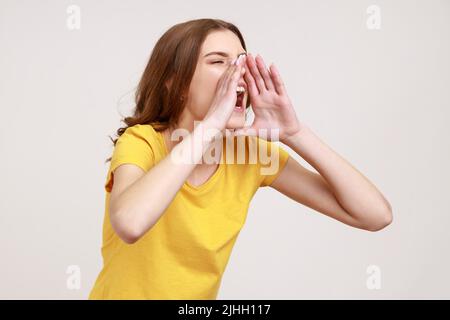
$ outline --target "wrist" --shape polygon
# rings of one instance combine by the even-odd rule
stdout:
[[[218,120],[215,116],[211,115],[213,116],[206,117],[201,121],[202,125],[205,129],[210,131],[213,130],[221,131],[225,129],[226,123],[222,122],[224,121]]]
[[[213,144],[216,139],[222,135],[222,133],[220,129],[218,129],[217,125],[214,121],[209,119],[207,119],[200,121],[196,122],[194,135],[197,136],[197,141],[201,141],[202,147],[204,151],[206,149]]]
[[[293,133],[292,133],[280,140],[282,143],[290,147],[292,147],[295,142],[303,136],[310,130],[308,126],[306,124],[299,122],[299,125],[297,130]]]

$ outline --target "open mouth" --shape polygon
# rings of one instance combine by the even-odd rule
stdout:
[[[234,109],[234,111],[238,112],[242,112],[245,110],[244,101],[245,92],[245,88],[241,86],[238,86],[237,89],[236,93],[237,95],[236,105]]]

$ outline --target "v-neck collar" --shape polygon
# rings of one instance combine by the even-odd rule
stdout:
[[[186,180],[182,186],[183,189],[189,190],[195,192],[203,192],[209,190],[219,178],[221,176],[226,164],[225,165],[224,157],[225,145],[226,141],[222,141],[221,159],[216,169],[212,175],[205,182],[198,186],[193,185]],[[169,155],[169,151],[162,131],[158,131],[159,137],[161,141],[162,145],[164,149],[164,156]]]

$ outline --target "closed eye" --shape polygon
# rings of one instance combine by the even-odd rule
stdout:
[[[213,64],[219,63],[223,63],[223,61],[214,61]]]

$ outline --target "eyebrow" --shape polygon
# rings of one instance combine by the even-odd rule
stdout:
[[[212,55],[219,55],[225,57],[229,57],[228,53],[221,51],[212,51],[214,52],[210,52],[204,55],[204,57],[206,57]],[[243,52],[238,54],[238,57],[243,54],[248,54],[245,52]]]

